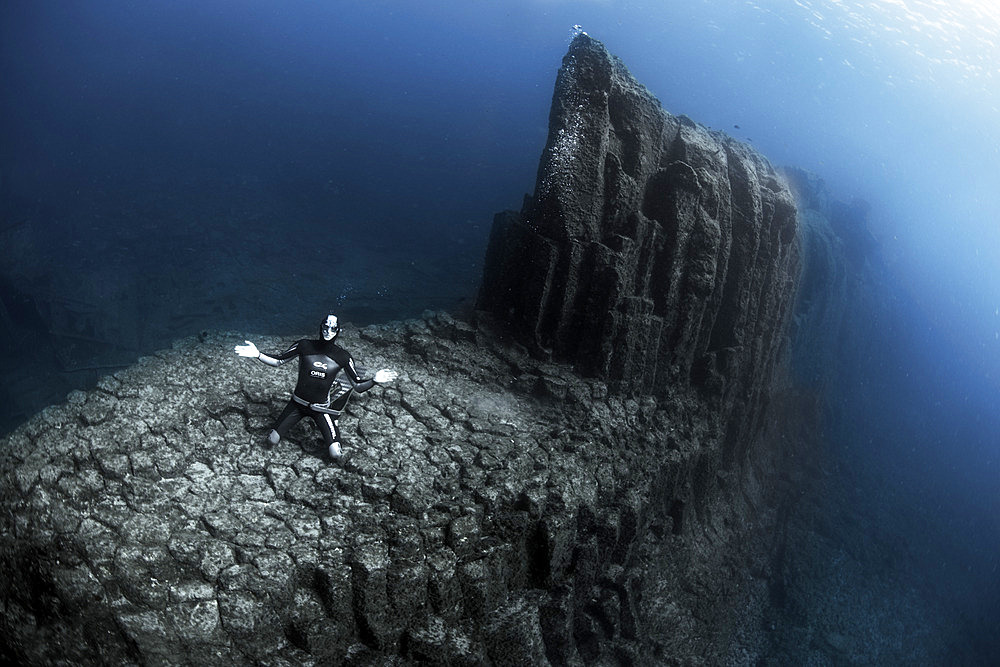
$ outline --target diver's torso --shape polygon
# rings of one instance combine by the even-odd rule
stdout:
[[[335,344],[322,341],[305,340],[299,344],[299,359],[298,380],[294,392],[298,397],[311,403],[327,403],[331,386],[338,373],[342,370],[342,365],[334,357],[341,358],[347,354],[344,350]]]

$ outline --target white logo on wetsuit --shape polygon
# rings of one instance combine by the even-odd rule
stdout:
[[[327,371],[328,366],[325,362],[316,361],[312,363],[314,367],[322,368]]]
[[[311,377],[324,378],[326,377],[326,373],[319,371],[315,370],[311,370],[310,373]]]

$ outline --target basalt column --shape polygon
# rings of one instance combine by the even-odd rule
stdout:
[[[785,180],[752,148],[681,116],[672,116],[600,43],[584,34],[574,39],[558,74],[550,117],[549,137],[541,160],[534,194],[519,212],[508,211],[496,215],[486,258],[479,308],[492,313],[535,352],[573,362],[581,373],[605,379],[615,391],[665,396],[679,387],[697,387],[707,398],[719,400],[733,440],[745,440],[767,392],[785,339],[785,326],[799,268],[796,210]]]

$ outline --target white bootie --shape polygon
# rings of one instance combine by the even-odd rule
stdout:
[[[332,459],[338,459],[342,457],[342,452],[340,444],[338,441],[333,441],[329,446],[329,453]]]
[[[277,445],[280,440],[280,436],[277,431],[272,429],[269,434],[267,440],[271,446]]]

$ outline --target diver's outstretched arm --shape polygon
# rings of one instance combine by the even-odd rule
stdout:
[[[372,377],[365,379],[360,376],[354,361],[348,353],[341,351],[338,356],[337,361],[341,366],[347,378],[350,382],[354,390],[360,393],[367,391],[375,385],[390,382],[396,379],[398,375],[394,370],[384,369],[380,370]]]
[[[234,349],[237,355],[245,357],[255,358],[267,365],[274,367],[278,367],[295,356],[298,347],[298,343],[293,344],[290,348],[277,357],[273,357],[260,352],[254,343],[247,340],[244,345],[237,345]]]

